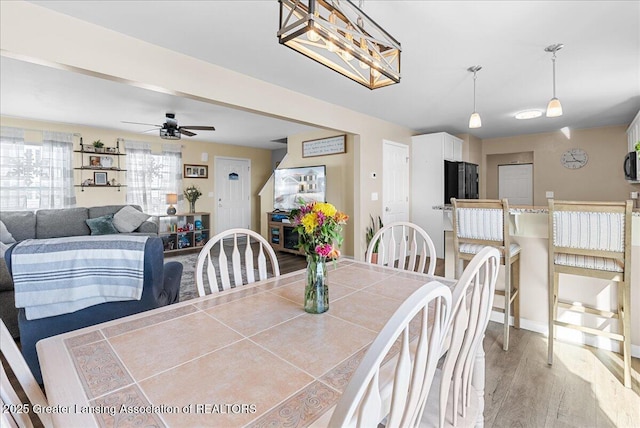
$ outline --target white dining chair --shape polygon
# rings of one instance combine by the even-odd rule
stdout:
[[[435,280],[422,286],[401,304],[380,332],[366,353],[353,375],[339,400],[329,423],[333,427],[376,427],[384,418],[387,427],[404,427],[415,426],[420,419],[423,405],[426,400],[442,349],[452,307],[451,290]],[[410,343],[410,323],[415,316],[421,321],[414,351]],[[384,371],[391,379],[381,373],[381,366],[391,348],[398,341],[400,342],[398,354],[385,364]]]
[[[503,350],[507,351],[509,344],[509,329],[511,316],[513,316],[513,325],[515,329],[520,329],[520,259],[521,247],[516,243],[511,242],[508,199],[490,200],[471,199],[461,200],[452,198],[453,212],[453,236],[455,268],[455,277],[459,278],[463,270],[465,261],[469,261],[486,246],[491,246],[497,248],[501,256],[501,263],[504,267],[504,290],[496,290],[496,294],[505,297],[502,305],[494,307],[495,310],[503,313]]]
[[[449,331],[450,343],[442,368],[437,370],[433,384],[439,386],[431,389],[420,425],[422,427],[475,426],[481,407],[479,403],[479,393],[474,387],[471,381],[477,354],[482,342],[491,312],[500,262],[500,253],[496,248],[484,247],[470,262],[459,279],[453,293],[453,307]]]
[[[33,427],[29,414],[33,405],[47,407],[47,400],[31,372],[11,335],[2,320],[0,318],[0,351],[7,362],[19,384],[26,395],[29,403],[22,402],[10,381],[4,365],[0,363],[0,400],[3,406],[2,417],[2,427]],[[50,414],[41,412],[36,414],[45,428],[52,427],[53,423]],[[29,405],[29,411],[25,411],[25,405]]]
[[[409,222],[395,222],[380,228],[370,241],[366,255],[366,262],[423,273],[428,262],[427,274],[433,275],[436,267],[436,251],[432,240],[424,229],[417,225]],[[377,250],[377,261],[373,260],[374,250]]]
[[[198,255],[196,270],[196,283],[199,296],[206,296],[205,285],[205,275],[208,282],[211,294],[231,288],[230,273],[233,277],[233,286],[236,287],[268,278],[267,258],[270,265],[273,276],[279,276],[280,272],[276,254],[266,239],[254,231],[247,229],[236,228],[224,231],[214,236],[207,242]],[[229,263],[229,258],[224,248],[232,244],[231,251],[231,273]],[[242,256],[239,243],[245,244]],[[256,275],[254,262],[257,262],[258,279]],[[254,246],[257,246],[257,250],[254,254]]]
[[[549,251],[548,255],[549,283],[549,319],[548,364],[553,364],[553,349],[557,326],[572,328],[585,333],[602,336],[622,343],[624,387],[631,388],[631,317],[629,309],[631,305],[631,231],[633,204],[631,200],[619,202],[601,202],[557,201],[549,198]],[[560,299],[560,273],[607,280],[616,283],[617,297],[616,308],[612,310],[609,306],[585,304],[576,300],[576,296],[570,299],[566,294]],[[576,322],[568,322],[558,317],[558,308],[579,313],[585,317],[590,315],[599,318],[618,320],[617,330],[610,331],[606,328],[610,324],[604,321],[601,328],[590,327]]]

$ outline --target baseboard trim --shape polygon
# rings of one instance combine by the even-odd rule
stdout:
[[[565,342],[591,346],[597,348],[619,353],[621,352],[621,346],[620,342],[603,337],[586,334],[581,332],[565,328],[560,328],[556,330],[557,338]],[[548,337],[548,324],[530,320],[524,318],[520,318],[520,328],[542,334]],[[490,320],[498,323],[503,324],[504,320],[504,314],[496,311],[492,311]],[[635,345],[631,344],[631,354],[633,357],[640,358],[640,345]],[[513,325],[513,317],[510,317],[510,325]]]

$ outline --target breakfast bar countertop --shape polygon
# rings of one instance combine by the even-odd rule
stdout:
[[[548,214],[548,206],[540,206],[518,205],[510,206],[509,212],[512,214],[533,213],[541,213]],[[431,208],[437,210],[448,211],[452,211],[452,204],[444,204],[442,205],[436,205]],[[632,211],[634,216],[640,216],[640,209],[636,208]]]

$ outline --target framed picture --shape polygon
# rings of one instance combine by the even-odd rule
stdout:
[[[107,172],[94,172],[94,184],[97,185],[107,185],[108,182],[107,177]]]
[[[184,164],[184,178],[208,178],[208,165],[204,165]]]
[[[90,156],[89,158],[90,166],[93,167],[101,167],[101,157],[99,156]]]
[[[329,155],[346,153],[346,134],[332,137],[302,142],[302,158]]]

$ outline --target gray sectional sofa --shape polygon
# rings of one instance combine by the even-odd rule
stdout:
[[[40,239],[75,236],[91,235],[91,231],[86,222],[87,219],[92,219],[110,214],[114,214],[121,210],[126,205],[111,205],[86,208],[48,209],[33,211],[8,211],[0,212],[0,219],[4,224],[17,243],[26,239]],[[18,311],[15,307],[13,282],[7,268],[4,258],[0,258],[0,316],[7,326],[13,337],[19,337],[18,324]],[[146,220],[131,233],[158,236],[158,225],[154,222]],[[137,210],[142,212],[141,207],[132,205]]]

